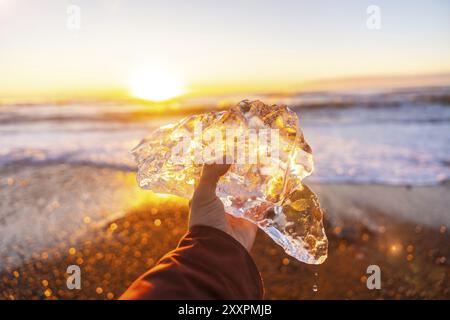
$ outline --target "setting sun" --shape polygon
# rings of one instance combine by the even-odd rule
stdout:
[[[130,92],[134,97],[150,101],[164,101],[178,96],[186,92],[179,77],[171,73],[158,70],[139,70],[131,75],[129,82],[129,88]]]

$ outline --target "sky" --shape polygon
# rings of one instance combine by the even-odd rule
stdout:
[[[391,76],[402,76],[418,78],[422,75],[450,74],[450,1],[397,0],[295,1],[250,0],[204,1],[73,0],[0,0],[0,97],[57,96],[92,95],[113,92],[126,95],[130,90],[130,80],[136,72],[147,70],[176,75],[189,93],[248,91],[283,91],[298,90],[323,81],[328,82],[340,79]],[[380,29],[368,29],[366,22],[370,15],[366,11],[371,4],[380,7]],[[69,5],[76,5],[80,10],[80,29],[68,28],[68,22],[72,15],[67,12]]]

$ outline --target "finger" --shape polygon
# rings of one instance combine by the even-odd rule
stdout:
[[[247,220],[243,218],[240,218],[227,214],[226,219],[228,220],[229,224],[233,226],[235,228],[245,229],[248,230],[249,233],[256,233],[257,229],[258,228],[256,224]]]
[[[202,170],[202,174],[200,179],[200,183],[203,184],[210,186],[215,186],[219,180],[221,176],[223,176],[229,169],[231,165],[229,164],[205,164]]]
[[[226,219],[231,230],[231,233],[234,237],[237,240],[250,252],[256,237],[257,229],[257,225],[247,220],[242,218],[238,218],[227,214]]]

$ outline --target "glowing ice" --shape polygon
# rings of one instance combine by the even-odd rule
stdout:
[[[323,214],[317,196],[301,181],[313,172],[313,159],[311,150],[299,127],[297,115],[285,106],[267,105],[260,101],[244,101],[226,111],[205,113],[188,117],[175,124],[162,127],[154,132],[136,147],[132,151],[138,165],[137,179],[140,186],[158,193],[168,193],[187,198],[191,197],[203,164],[226,158],[233,163],[229,171],[221,179],[217,188],[217,194],[224,204],[226,212],[250,220],[263,230],[290,255],[299,260],[311,264],[320,264],[327,258],[328,241],[323,227]],[[264,131],[277,132],[276,149],[273,144],[263,148],[259,139],[257,146],[251,137]],[[204,152],[220,145],[219,152]],[[252,152],[260,161],[254,162],[250,161]],[[238,133],[229,139],[229,132]],[[275,142],[272,137],[266,140],[270,143]],[[218,139],[224,144],[217,144]],[[271,156],[267,162],[267,155]]]

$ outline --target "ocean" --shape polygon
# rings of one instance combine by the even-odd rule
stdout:
[[[315,171],[308,181],[330,183],[350,183],[400,185],[434,185],[450,179],[450,87],[363,92],[325,92],[303,93],[289,96],[272,94],[226,97],[227,101],[236,103],[245,98],[258,98],[269,103],[285,103],[298,113],[302,130],[313,151],[315,159]],[[159,126],[179,120],[184,116],[178,112],[202,105],[205,110],[224,99],[224,97],[200,98],[180,102],[177,107],[178,113],[168,116],[163,113],[152,113],[152,106],[125,102],[84,102],[9,104],[0,105],[0,166],[16,163],[25,164],[65,163],[85,164],[100,167],[112,167],[130,171],[135,171],[135,164],[129,152],[140,140]]]

